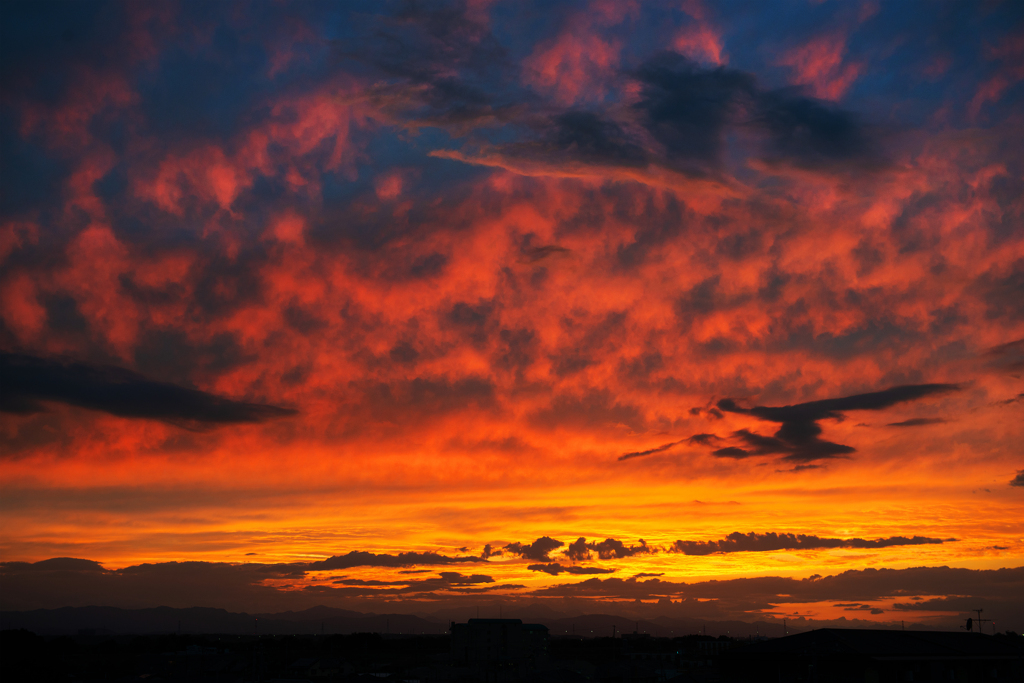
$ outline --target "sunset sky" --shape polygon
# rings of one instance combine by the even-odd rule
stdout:
[[[5,2],[0,9],[0,202],[0,608],[16,610],[80,605],[218,607],[247,612],[326,605],[369,611],[429,612],[443,606],[546,604],[562,612],[635,612],[723,619],[810,618],[946,625],[982,606],[1001,629],[1024,626],[1024,3],[848,0],[616,2]]]

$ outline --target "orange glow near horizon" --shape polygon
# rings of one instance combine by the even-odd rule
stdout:
[[[912,32],[866,51],[898,8],[814,9],[824,18],[753,48],[731,17],[700,1],[654,13],[640,4],[595,2],[568,7],[534,39],[517,33],[525,25],[482,3],[437,17],[359,18],[358,35],[389,35],[413,52],[398,59],[375,41],[337,36],[315,2],[283,19],[210,18],[252,49],[227,58],[210,27],[181,8],[153,14],[125,4],[116,58],[65,63],[59,94],[36,91],[36,56],[18,63],[2,122],[27,180],[0,218],[0,341],[6,385],[0,420],[0,559],[11,573],[53,557],[95,561],[120,580],[186,563],[229,563],[240,577],[232,609],[258,598],[277,606],[470,599],[650,604],[671,611],[712,609],[676,585],[771,577],[799,579],[921,568],[994,570],[1024,567],[1024,307],[1020,38],[997,32],[951,57]],[[886,586],[856,599],[765,592],[732,601],[717,614],[882,622],[953,619],[958,613],[935,583],[912,604],[905,589]],[[623,543],[630,553],[567,555],[578,538]],[[345,569],[317,569],[311,564],[355,552],[389,556]],[[818,547],[753,547],[770,534],[820,537]],[[687,554],[671,549],[736,535],[754,535],[721,551]],[[183,100],[175,88],[208,72],[221,86]],[[546,537],[563,543],[546,554],[508,548]],[[398,562],[402,553],[437,553],[441,560]],[[891,85],[925,74],[931,90]],[[334,54],[349,39],[358,65]],[[502,16],[515,36],[494,28]]]

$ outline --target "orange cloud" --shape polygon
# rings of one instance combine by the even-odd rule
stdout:
[[[259,78],[233,102],[204,105],[236,122],[225,131],[163,138],[136,72],[87,68],[58,97],[17,100],[14,139],[58,170],[40,162],[40,199],[3,217],[0,233],[0,351],[45,369],[0,416],[5,525],[0,554],[20,560],[97,557],[114,567],[190,559],[219,564],[227,577],[253,551],[273,562],[312,562],[350,552],[463,556],[544,539],[586,539],[574,565],[556,550],[538,570],[510,552],[485,558],[499,595],[585,595],[604,601],[688,597],[629,579],[652,573],[677,586],[713,578],[788,577],[924,565],[993,570],[1021,562],[1016,445],[1022,440],[1019,340],[1024,339],[1022,206],[1015,119],[998,119],[1013,90],[978,78],[970,126],[881,132],[872,118],[768,85],[734,66],[749,57],[722,19],[687,3],[688,23],[656,35],[690,57],[644,53],[625,76],[642,7],[601,2],[575,12],[546,42],[487,52],[494,16],[478,2],[464,14],[409,14],[375,26],[406,38],[398,63],[364,48],[357,69],[337,44],[325,68],[296,25],[254,52]],[[825,32],[777,58],[819,99],[840,100],[874,67],[849,60],[845,33]],[[774,421],[765,413],[905,386],[959,386],[872,408],[850,407]],[[697,556],[662,552],[676,542],[717,543],[735,534],[829,541]],[[156,12],[132,36],[143,69],[154,69],[176,19]],[[314,579],[246,576],[240,602],[259,594],[285,603]],[[334,584],[316,600],[371,599],[368,585]],[[398,581],[397,566],[358,566],[352,581]],[[477,584],[441,575],[422,587],[450,597]],[[183,43],[200,55],[214,30],[203,25]],[[992,52],[1000,74],[1011,74],[1017,51]],[[568,584],[565,573],[608,574],[595,583]],[[958,542],[876,544],[873,540],[916,537]],[[826,597],[808,594],[805,602],[830,615]],[[811,459],[809,444],[838,457]]]
[[[862,65],[843,61],[846,51],[846,36],[839,32],[833,32],[815,37],[804,44],[793,48],[783,53],[776,62],[780,65],[789,67],[793,73],[792,81],[797,84],[810,86],[814,96],[822,99],[833,100],[840,100],[861,73]]]
[[[684,11],[691,17],[692,21],[682,28],[677,34],[673,41],[672,46],[675,50],[698,62],[720,66],[728,63],[728,55],[723,53],[724,48],[721,31],[710,22],[706,7],[698,0],[690,0],[684,4]]]
[[[607,94],[607,81],[618,64],[621,41],[601,35],[602,30],[621,23],[636,10],[635,3],[593,2],[587,10],[573,15],[566,20],[566,27],[553,38],[537,46],[531,55],[523,61],[523,80],[562,105],[569,105],[576,103],[600,101]]]

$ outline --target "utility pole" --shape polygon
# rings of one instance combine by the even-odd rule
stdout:
[[[983,611],[983,609],[972,610],[978,614],[977,620],[979,628],[979,633],[983,633],[983,622],[988,621],[992,621],[988,619],[982,619],[981,614]]]

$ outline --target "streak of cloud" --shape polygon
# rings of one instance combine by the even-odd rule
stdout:
[[[881,410],[897,404],[921,399],[926,397],[960,391],[960,386],[953,384],[924,384],[899,386],[881,391],[778,407],[757,406],[749,409],[742,408],[732,399],[721,399],[716,406],[724,412],[753,415],[761,420],[782,423],[774,437],[768,437],[743,429],[733,434],[749,447],[745,449],[731,447],[714,451],[718,457],[745,457],[753,455],[785,454],[784,460],[805,463],[844,456],[856,451],[852,447],[830,442],[818,437],[823,432],[817,422],[824,419],[843,419],[843,412],[858,410]]]
[[[942,424],[948,422],[947,420],[940,418],[912,418],[901,422],[889,423],[886,426],[895,427],[908,427],[925,426],[935,424]]]
[[[310,570],[332,570],[366,566],[373,567],[405,567],[417,565],[440,565],[485,562],[486,557],[468,556],[447,556],[431,552],[404,552],[393,555],[387,554],[377,554],[365,551],[351,551],[344,555],[333,556],[324,560],[315,561],[304,565]]]
[[[910,545],[939,544],[957,540],[914,536],[909,538],[900,536],[871,540],[856,538],[843,539],[839,538],[824,538],[813,535],[768,532],[763,534],[735,532],[718,541],[687,541],[677,540],[669,547],[669,551],[689,555],[708,555],[718,553],[747,552],[766,552],[780,550],[809,550],[837,548],[871,549]]]
[[[595,567],[584,567],[572,565],[564,566],[559,563],[549,563],[545,564],[538,564],[528,565],[527,569],[531,571],[543,572],[551,575],[556,576],[562,573],[567,573],[575,575],[584,575],[605,574],[614,573],[614,569]]]
[[[0,410],[11,413],[30,414],[44,410],[39,401],[54,401],[124,417],[158,419],[184,425],[208,425],[258,422],[295,415],[298,411],[271,405],[236,401],[198,390],[152,380],[132,371],[112,366],[101,366],[78,362],[66,362],[13,353],[1,353],[0,358],[0,372],[4,379],[4,390]]]

